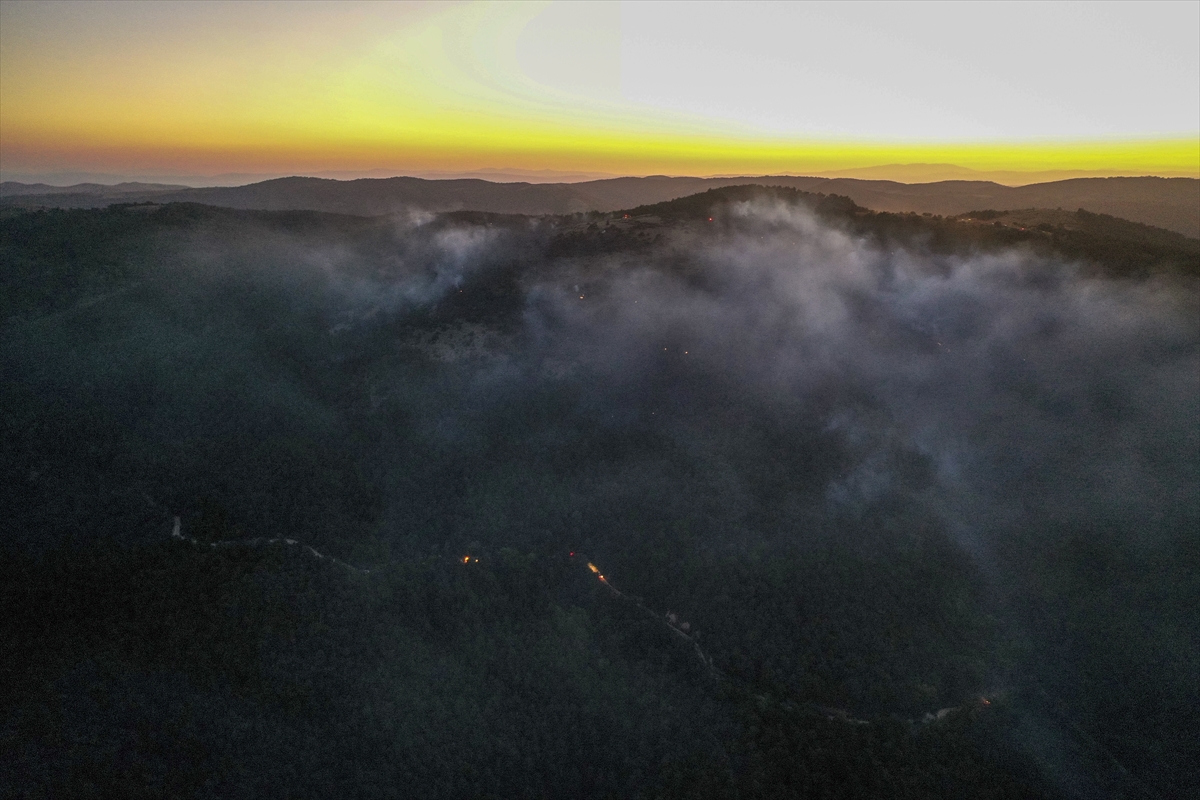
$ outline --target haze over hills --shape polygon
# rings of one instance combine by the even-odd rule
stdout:
[[[592,169],[566,169],[481,166],[477,168],[408,169],[400,168],[344,169],[324,169],[297,171],[228,172],[215,174],[65,171],[53,172],[20,172],[7,170],[0,174],[0,187],[9,184],[46,185],[57,191],[73,188],[79,184],[115,185],[120,184],[155,184],[177,188],[232,187],[289,177],[307,177],[339,180],[378,179],[412,177],[435,180],[478,179],[501,183],[524,182],[536,184],[557,183],[578,183],[625,177],[646,177],[649,173],[625,173]],[[805,172],[806,176],[830,179],[884,180],[910,184],[957,180],[993,182],[1010,187],[1081,178],[1099,178],[1151,174],[1161,177],[1200,177],[1198,170],[1148,172],[1124,170],[1068,169],[1017,170],[970,168],[953,163],[893,163]],[[753,172],[731,171],[694,174],[686,177],[717,178],[742,178]]]
[[[974,169],[951,163],[898,163],[852,168],[848,168],[816,173],[820,177],[895,181],[903,183],[923,183],[954,180],[989,181],[1012,187],[1026,186],[1031,184],[1090,177],[1126,177],[1130,172],[1068,169],[1024,170]],[[1185,172],[1169,173],[1157,173],[1162,177],[1195,177],[1194,173]]]
[[[312,210],[368,216],[401,212],[417,208],[433,212],[460,210],[538,215],[615,210],[666,201],[715,188],[750,183],[847,196],[860,205],[877,211],[926,213],[952,215],[978,209],[1083,209],[1171,230],[1195,238],[1200,236],[1200,180],[1189,178],[1129,177],[1113,178],[1081,178],[1012,187],[986,181],[951,180],[913,185],[884,180],[783,176],[708,178],[652,176],[641,178],[628,177],[570,183],[499,183],[476,179],[432,180],[409,177],[341,181],[328,179],[289,177],[234,187],[185,188],[149,187],[140,192],[129,183],[119,193],[108,187],[81,185],[38,192],[28,185],[9,181],[0,185],[0,203],[25,207],[100,207],[116,202],[192,202],[248,210]]]

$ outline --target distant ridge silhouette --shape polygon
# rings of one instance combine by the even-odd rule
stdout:
[[[720,187],[751,183],[848,196],[860,205],[877,211],[958,214],[980,209],[1082,209],[1159,227],[1200,239],[1200,180],[1189,178],[1134,177],[1078,178],[1012,187],[987,181],[951,180],[914,184],[883,180],[784,176],[762,176],[707,178],[652,176],[617,178],[571,183],[500,183],[477,179],[430,180],[411,177],[347,180],[300,177],[281,178],[234,187],[134,189],[89,184],[72,187],[46,187],[49,191],[30,191],[30,185],[11,182],[0,183],[0,204],[27,207],[100,207],[120,202],[193,202],[231,208],[258,210],[310,210],[369,216],[401,213],[416,209],[436,212],[462,210],[534,215],[616,210],[666,201]]]

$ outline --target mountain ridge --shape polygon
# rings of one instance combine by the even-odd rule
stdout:
[[[122,184],[123,189],[84,184],[37,193],[28,189],[39,187],[13,182],[0,183],[0,204],[27,207],[100,207],[117,202],[192,202],[250,210],[311,210],[372,216],[421,210],[434,212],[462,210],[536,215],[610,211],[667,201],[715,188],[749,183],[847,196],[860,205],[878,211],[955,215],[982,208],[1009,209],[1079,209],[1163,228],[1200,239],[1200,180],[1192,178],[1124,177],[1076,178],[1012,187],[988,181],[954,180],[909,184],[894,181],[804,176],[759,176],[716,178],[651,176],[611,178],[573,183],[499,183],[476,178],[434,180],[412,177],[337,179],[298,177],[278,178],[235,187],[137,189],[135,184]]]

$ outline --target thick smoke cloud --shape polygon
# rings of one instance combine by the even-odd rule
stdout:
[[[540,266],[528,285],[521,334],[498,375],[494,361],[481,363],[474,379],[493,393],[504,376],[524,388],[567,374],[589,386],[579,405],[601,425],[635,425],[660,412],[685,417],[698,410],[734,419],[737,409],[711,403],[714,392],[727,392],[729,403],[821,427],[854,453],[851,464],[823,490],[827,503],[853,506],[912,483],[896,450],[928,463],[921,494],[972,548],[990,544],[1005,532],[1041,524],[1118,526],[1136,549],[1170,545],[1170,533],[1197,519],[1195,486],[1200,362],[1195,326],[1196,292],[1170,280],[1131,283],[1084,277],[1075,267],[1016,250],[950,258],[907,249],[880,250],[820,222],[804,210],[777,204],[743,203],[727,208],[720,231],[678,232],[648,251],[563,260]],[[684,443],[706,435],[694,418],[677,434]]]
[[[496,230],[480,225],[402,225],[378,252],[304,253],[332,277],[332,330],[345,333],[358,325],[398,325],[416,309],[437,309],[469,282],[516,263],[523,297],[519,321],[507,327],[452,320],[452,309],[441,325],[441,348],[430,346],[431,335],[400,337],[443,365],[449,376],[421,429],[462,432],[486,423],[488,408],[570,384],[580,391],[571,413],[609,429],[670,431],[680,448],[705,449],[719,461],[732,426],[762,414],[775,426],[808,429],[817,440],[836,443],[838,467],[819,491],[825,508],[854,508],[899,491],[938,515],[985,566],[1006,535],[1038,526],[1119,528],[1124,544],[1138,554],[1172,546],[1172,537],[1199,519],[1196,497],[1200,358],[1195,287],[1170,278],[1133,282],[1086,277],[1075,265],[1016,250],[944,257],[911,248],[879,249],[791,205],[762,201],[729,205],[709,229],[675,230],[648,247],[555,258],[542,256],[547,229]]]
[[[555,391],[569,397],[517,431],[525,447],[551,455],[581,447],[594,458],[586,469],[559,473],[556,486],[570,485],[562,514],[537,518],[558,536],[579,539],[635,575],[640,541],[656,520],[692,519],[691,547],[735,554],[766,547],[803,548],[831,539],[849,547],[876,546],[879,533],[854,541],[873,526],[902,539],[914,529],[940,528],[974,566],[992,608],[1035,655],[1014,674],[990,674],[990,681],[1049,688],[1116,724],[1150,724],[1129,707],[1160,715],[1166,731],[1182,726],[1200,635],[1185,606],[1200,520],[1200,430],[1200,341],[1197,286],[1171,277],[1134,282],[1090,277],[1080,266],[1018,249],[947,257],[912,247],[880,248],[793,206],[761,201],[729,205],[708,225],[675,230],[648,246],[529,263],[518,333],[459,363],[459,376],[421,428],[453,449],[478,447],[484,465],[498,419]],[[1103,794],[1103,787],[1061,741],[1064,723],[1047,710],[1028,717],[1020,744],[1067,793]],[[511,504],[481,504],[466,527],[500,537],[531,520],[513,506],[547,502],[545,486],[509,463],[503,491]],[[620,455],[605,454],[583,440],[581,427],[629,444]],[[1153,683],[1152,689],[1122,687],[1127,680]]]

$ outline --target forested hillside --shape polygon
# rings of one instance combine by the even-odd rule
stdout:
[[[0,794],[23,796],[331,797],[1183,797],[1200,782],[1194,703],[1200,594],[1198,463],[1200,256],[1192,239],[1080,212],[1034,220],[1012,210],[955,218],[871,212],[842,196],[730,187],[626,212],[535,217],[467,212],[366,217],[302,211],[242,211],[190,204],[121,205],[92,210],[4,211],[0,217],[0,410],[5,699],[0,702]]]

